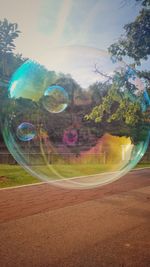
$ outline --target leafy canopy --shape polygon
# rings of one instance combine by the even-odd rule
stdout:
[[[140,64],[140,60],[142,59],[146,60],[150,54],[150,0],[144,0],[146,1],[142,1],[142,5],[143,6],[139,14],[134,21],[124,26],[125,33],[119,39],[116,43],[112,44],[109,48],[109,52],[118,59],[121,60],[124,56],[128,56],[133,59],[134,59],[137,64]],[[137,2],[141,2],[141,1],[142,0],[136,0]]]

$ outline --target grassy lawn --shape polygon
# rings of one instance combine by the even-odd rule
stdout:
[[[40,181],[26,172],[21,166],[15,165],[11,165],[1,164],[0,167],[0,188],[8,187],[12,186],[16,186],[29,184],[36,183],[40,182]],[[66,176],[70,177],[70,173],[72,174],[71,176],[80,176],[81,174],[79,168],[76,168],[76,170],[70,166],[71,167],[66,169],[68,169],[68,172]],[[140,163],[135,167],[138,168],[150,167],[150,163]],[[97,173],[97,166],[93,164],[92,169],[90,166],[91,172],[91,174]],[[67,171],[61,165],[61,170],[62,175]],[[86,174],[86,169],[84,171],[82,168],[82,176],[84,172],[85,176]],[[87,167],[87,166],[83,166],[83,168],[88,168]],[[57,166],[59,170],[60,166],[59,166]],[[88,174],[90,174],[89,171],[88,169]],[[105,171],[104,168],[103,171]]]
[[[71,164],[65,165],[61,164],[58,164],[54,165],[50,165],[50,168],[45,168],[45,166],[35,166],[35,170],[40,173],[40,171],[45,175],[55,179],[59,179],[59,176],[56,176],[54,172],[51,170],[51,166],[56,170],[56,174],[57,174],[57,170],[64,178],[76,177],[86,175],[98,174],[101,169],[101,172],[105,172],[107,169],[107,165],[93,164],[82,164],[84,165],[79,164],[69,165]],[[24,170],[21,166],[17,165],[13,165],[1,164],[0,167],[0,188],[29,184],[41,182],[39,180],[34,177]]]
[[[135,169],[139,168],[143,168],[150,167],[150,162],[148,163],[139,163],[135,168]]]
[[[39,182],[39,180],[33,177],[24,170],[21,166],[15,165],[11,165],[1,164],[0,167],[0,188],[2,188],[6,187],[22,185],[35,183]]]
[[[53,165],[55,170],[59,173],[60,172],[63,177],[68,178],[83,176],[89,175],[98,174],[101,172],[105,172],[112,168],[112,166],[105,164],[106,165],[97,163],[94,164],[90,163],[92,164],[86,163],[88,164],[82,164],[76,163],[74,164],[57,164]]]

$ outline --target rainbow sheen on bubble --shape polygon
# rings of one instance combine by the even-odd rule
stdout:
[[[17,128],[17,136],[19,140],[24,141],[29,141],[33,139],[36,135],[36,131],[34,125],[31,125],[33,124],[26,122],[24,122],[20,124]]]
[[[52,183],[63,187],[85,189],[99,186],[110,183],[118,179],[132,169],[139,161],[146,151],[149,141],[149,121],[145,119],[146,113],[149,117],[150,100],[144,83],[138,76],[138,74],[134,68],[122,62],[114,61],[108,53],[98,49],[78,46],[76,47],[65,47],[52,49],[46,54],[39,58],[39,62],[28,60],[15,72],[10,82],[9,92],[10,96],[10,113],[5,115],[3,126],[3,135],[8,148],[16,160],[33,175],[44,181]],[[21,127],[24,122],[30,123],[29,132]]]
[[[56,85],[54,85],[47,88],[44,94],[43,101],[43,105],[46,110],[53,113],[58,113],[64,111],[66,109],[68,102],[68,95],[64,88],[60,86]]]

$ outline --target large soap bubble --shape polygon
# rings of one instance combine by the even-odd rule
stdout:
[[[9,90],[10,97],[9,101],[11,112],[5,114],[5,119],[3,125],[3,133],[5,141],[10,151],[16,160],[26,169],[34,175],[42,180],[53,183],[57,185],[73,188],[91,188],[109,183],[119,178],[133,168],[141,158],[147,149],[149,138],[149,127],[147,119],[150,101],[146,91],[144,82],[141,80],[133,67],[127,65],[123,62],[114,62],[107,52],[92,48],[84,47],[65,47],[51,50],[46,56],[42,56],[38,63],[30,60],[26,61],[14,74],[11,80]],[[30,123],[30,129],[33,136],[24,142],[23,138],[18,138],[24,122]]]

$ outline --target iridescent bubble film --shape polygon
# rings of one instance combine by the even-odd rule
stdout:
[[[78,140],[78,134],[76,129],[67,129],[69,130],[65,130],[63,136],[63,143],[69,146],[72,146],[76,144]]]
[[[58,113],[64,111],[66,109],[68,101],[68,95],[64,88],[61,88],[63,87],[56,85],[54,85],[47,88],[44,94],[43,100],[43,104],[46,109],[50,112],[54,113]]]
[[[41,57],[38,62],[30,60],[26,61],[14,74],[10,82],[9,92],[10,112],[6,114],[3,126],[3,133],[5,141],[11,153],[18,162],[33,175],[40,179],[63,187],[84,189],[100,186],[115,181],[133,168],[139,161],[145,152],[147,148],[149,140],[149,112],[150,100],[144,82],[139,78],[138,73],[134,68],[122,62],[115,62],[108,53],[104,51],[92,48],[78,47],[67,47],[52,49],[46,54]],[[29,127],[23,127],[27,121]]]
[[[29,141],[33,139],[35,137],[36,133],[35,127],[30,123],[24,122],[25,123],[21,123],[17,128],[17,133],[16,133],[18,138],[22,141]]]

